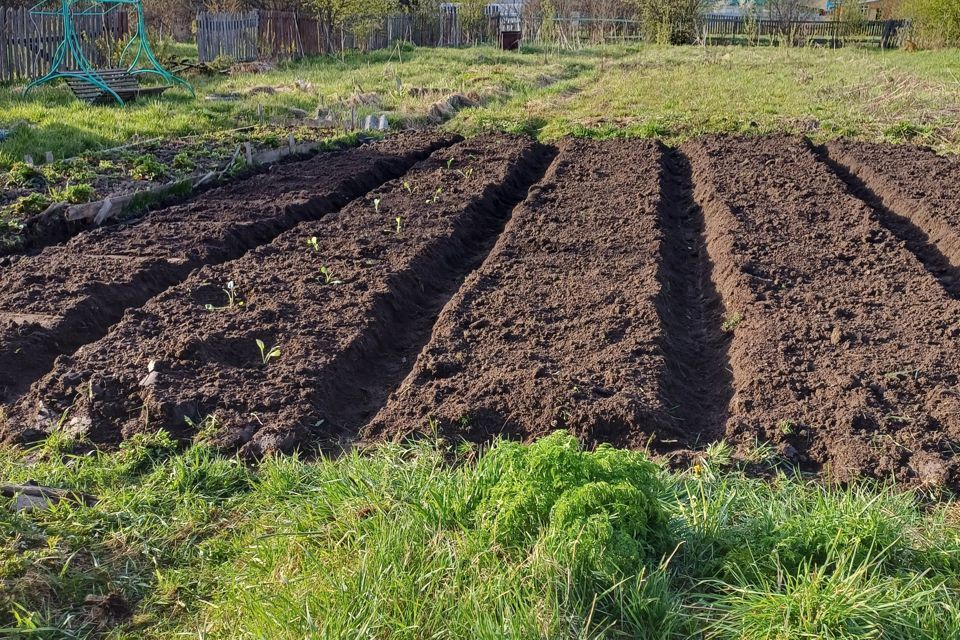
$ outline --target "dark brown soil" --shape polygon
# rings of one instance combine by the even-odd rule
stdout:
[[[875,211],[849,193],[845,185],[800,141],[791,138],[719,139],[694,143],[685,148],[693,161],[697,196],[705,211],[708,249],[717,266],[714,276],[728,314],[741,318],[735,326],[729,355],[734,387],[727,437],[744,443],[758,438],[778,444],[783,454],[806,465],[827,469],[834,478],[847,479],[865,474],[941,484],[957,482],[954,454],[960,437],[960,398],[958,392],[960,309],[905,245],[880,224]]]
[[[684,268],[683,260],[696,265],[695,223],[689,222],[689,198],[676,183],[684,178],[665,172],[665,150],[655,142],[641,141],[601,143],[572,140],[564,144],[548,175],[516,212],[494,251],[442,312],[432,337],[408,376],[367,430],[367,438],[439,429],[481,442],[497,435],[530,438],[558,428],[571,428],[587,441],[641,447],[654,439],[668,446],[713,440],[723,431],[705,402],[713,394],[699,394],[703,370],[694,364],[691,334],[702,337],[695,296],[700,295],[697,270]],[[623,167],[630,167],[631,180],[624,180]]]
[[[859,196],[877,209],[882,223],[893,233],[901,237],[952,297],[960,299],[960,163],[956,158],[940,156],[928,149],[904,145],[900,146],[834,141],[818,151]]]
[[[957,258],[960,200],[956,164],[919,149],[841,143],[818,149],[797,138],[706,138],[672,151],[648,141],[565,141],[550,149],[522,137],[483,136],[455,144],[449,136],[421,135],[313,160],[155,213],[139,224],[88,233],[0,271],[0,383],[7,419],[0,435],[26,442],[59,427],[104,446],[145,430],[167,429],[180,439],[203,438],[250,455],[436,432],[480,442],[496,436],[530,439],[556,428],[570,428],[589,442],[649,448],[681,463],[708,443],[724,437],[746,452],[765,442],[791,463],[842,480],[865,475],[960,488],[960,290]],[[256,341],[280,352],[265,361]],[[224,290],[235,283],[234,306]]]
[[[10,414],[10,421],[47,432],[67,412],[66,428],[100,442],[114,442],[135,432],[164,426],[179,436],[195,436],[199,428],[224,447],[240,447],[254,455],[273,450],[289,451],[310,436],[326,440],[355,432],[403,376],[430,331],[436,313],[487,251],[513,205],[539,177],[549,158],[545,149],[523,138],[481,137],[437,153],[404,176],[318,222],[304,222],[267,245],[224,265],[208,267],[131,313],[103,339],[57,361],[56,366]],[[224,306],[227,302],[223,289],[230,280],[235,283],[244,306],[207,311],[205,305]],[[279,357],[264,361],[256,341],[281,349]],[[329,284],[321,268],[329,269]]]
[[[282,166],[274,174],[257,176],[239,185],[214,190],[184,205],[164,210],[135,225],[118,225],[81,234],[64,245],[48,248],[36,256],[24,257],[3,271],[0,280],[0,401],[11,402],[51,366],[55,358],[101,337],[128,309],[142,305],[151,297],[187,277],[196,267],[236,258],[251,248],[266,243],[301,220],[320,218],[381,183],[400,174],[435,149],[455,142],[452,137],[431,134],[398,137],[383,143]]]

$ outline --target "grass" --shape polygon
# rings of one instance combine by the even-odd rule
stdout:
[[[180,451],[162,434],[136,437],[114,453],[69,454],[70,443],[58,435],[26,457],[9,449],[0,452],[0,477],[84,490],[101,498],[93,507],[61,503],[50,510],[15,513],[0,508],[0,629],[33,637],[200,638],[714,638],[718,639],[871,638],[955,638],[960,632],[960,531],[953,504],[929,504],[912,494],[872,485],[839,489],[781,473],[768,480],[750,478],[711,455],[687,472],[669,472],[638,453],[604,447],[586,453],[570,435],[558,433],[530,445],[503,442],[486,451],[438,442],[378,446],[374,451],[309,462],[293,457],[271,459],[254,468],[198,445]],[[86,596],[119,594],[132,611],[118,620],[97,614]]]
[[[393,124],[422,122],[428,107],[439,95],[420,95],[410,89],[432,88],[481,92],[488,98],[482,107],[463,110],[447,126],[468,133],[491,129],[529,132],[550,140],[566,134],[606,137],[618,135],[655,136],[676,142],[696,135],[715,132],[760,133],[788,131],[823,139],[843,135],[875,140],[924,142],[944,151],[960,151],[960,60],[955,51],[913,52],[849,48],[840,50],[719,47],[610,46],[563,52],[530,49],[518,54],[489,48],[393,50],[284,63],[268,73],[193,77],[199,96],[195,101],[182,89],[170,90],[162,98],[135,102],[124,108],[82,105],[63,87],[47,87],[23,99],[19,86],[0,87],[0,128],[13,127],[14,134],[0,145],[0,168],[8,168],[27,153],[39,158],[48,150],[61,158],[141,140],[201,134],[257,123],[260,106],[269,120],[288,121],[291,107],[312,113],[319,107],[343,116],[350,111],[344,102],[356,93],[378,93],[383,104],[359,106],[359,116],[385,111]],[[205,96],[239,92],[239,101],[208,101]],[[274,93],[247,93],[265,87]]]

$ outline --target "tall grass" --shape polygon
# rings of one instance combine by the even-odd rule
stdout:
[[[16,513],[0,508],[0,629],[36,637],[74,637],[333,638],[848,638],[956,638],[960,632],[960,533],[952,503],[929,504],[912,494],[878,486],[838,488],[779,474],[771,480],[753,479],[709,460],[683,473],[668,472],[639,453],[605,447],[585,452],[570,435],[558,433],[530,445],[502,442],[485,452],[433,442],[378,446],[374,451],[309,462],[292,457],[270,459],[253,468],[199,446],[179,452],[165,436],[141,437],[112,454],[68,454],[70,443],[53,441],[28,455],[9,450],[0,452],[0,476],[86,490],[102,498],[93,508],[63,503],[49,510]],[[133,614],[107,622],[92,613],[86,595],[120,593]]]

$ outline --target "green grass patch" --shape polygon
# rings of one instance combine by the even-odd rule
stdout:
[[[781,474],[764,481],[729,468],[716,446],[689,472],[669,472],[638,453],[606,447],[587,452],[570,436],[559,432],[530,445],[502,442],[485,451],[433,442],[391,445],[316,461],[277,457],[252,467],[198,445],[180,451],[165,436],[137,437],[115,453],[69,454],[71,444],[58,436],[32,452],[0,451],[0,475],[16,483],[28,480],[85,491],[101,498],[92,508],[63,502],[48,510],[16,513],[0,508],[0,628],[34,637],[70,637],[370,638],[955,638],[960,631],[960,531],[953,504],[926,504],[915,495],[871,485],[840,489]],[[115,620],[97,611],[87,596],[117,594],[131,609]]]
[[[489,97],[482,106],[461,111],[448,126],[464,133],[494,130],[529,133],[551,140],[564,135],[660,137],[672,142],[707,133],[754,133],[787,132],[808,135],[819,141],[843,135],[877,141],[920,142],[944,151],[960,151],[960,130],[954,125],[960,115],[960,59],[953,50],[930,52],[885,51],[854,47],[836,50],[812,48],[608,46],[565,51],[530,48],[508,53],[487,47],[460,49],[405,49],[287,62],[266,73],[192,77],[199,99],[179,89],[120,108],[112,105],[90,106],[79,102],[62,86],[46,87],[24,98],[18,85],[0,88],[0,128],[11,128],[14,134],[0,145],[0,169],[7,169],[29,153],[39,160],[47,150],[62,158],[148,139],[168,139],[230,129],[259,122],[259,108],[271,122],[290,122],[292,108],[347,116],[351,110],[346,101],[355,93],[376,93],[381,103],[356,107],[358,117],[386,111],[393,125],[423,121],[428,106],[444,94],[421,93],[422,88],[483,93]],[[216,94],[237,94],[236,100],[211,101],[204,98]]]

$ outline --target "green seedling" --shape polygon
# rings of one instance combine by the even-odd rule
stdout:
[[[471,167],[472,168],[468,168],[465,170],[456,170],[456,172],[464,178],[469,178],[471,177],[473,172],[473,168]]]
[[[319,270],[322,279],[322,283],[326,285],[337,285],[342,283],[342,281],[333,279],[332,271],[326,266],[321,266]]]
[[[381,199],[379,198],[374,198],[373,202],[375,213],[379,215],[380,211],[380,207]]]
[[[412,194],[412,188],[411,184],[407,181],[403,181],[403,188],[410,194]]]
[[[438,187],[434,193],[431,199],[429,199],[425,202],[430,203],[436,203],[438,200],[442,192],[442,187]]]
[[[209,303],[204,306],[209,311],[243,307],[244,303],[239,297],[235,283],[232,280],[227,282],[226,286],[222,289],[227,297],[227,304],[222,307],[217,307]]]
[[[795,434],[795,428],[794,424],[791,420],[787,419],[783,419],[778,422],[777,427],[779,431],[782,435],[789,436]]]
[[[454,158],[449,158],[446,165],[448,170],[451,168],[454,161]]]
[[[273,346],[268,350],[262,340],[256,338],[256,343],[259,349],[263,365],[267,365],[271,359],[278,358],[280,357],[281,353],[279,346]]]
[[[401,216],[397,216],[395,219],[396,225],[396,233],[400,234],[402,227],[402,220]]]
[[[318,238],[315,236],[311,236],[307,241],[307,245],[311,248],[316,252],[319,252],[319,247]]]
[[[742,316],[738,311],[724,321],[722,325],[722,330],[726,332],[730,332],[734,330],[739,324],[742,320]]]

